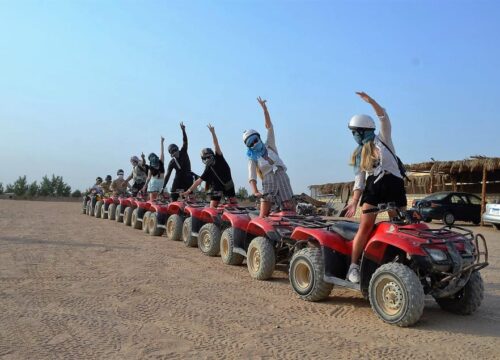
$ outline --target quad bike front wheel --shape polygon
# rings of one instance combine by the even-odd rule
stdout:
[[[106,208],[106,204],[103,203],[101,207],[101,219],[107,219],[108,214],[107,213]]]
[[[469,315],[476,311],[481,305],[484,295],[484,286],[482,278],[478,270],[471,273],[469,280],[461,290],[452,296],[444,298],[437,298],[435,299],[438,304],[443,310],[461,315]]]
[[[274,271],[276,261],[275,260],[275,254],[274,249],[269,240],[264,237],[256,237],[251,242],[248,248],[247,255],[247,268],[252,278],[259,280],[266,280],[270,278]]]
[[[221,234],[220,230],[218,226],[212,223],[207,223],[201,227],[198,236],[198,247],[202,253],[208,256],[217,256],[220,251],[220,242]]]
[[[182,232],[183,220],[181,216],[177,214],[173,214],[175,215],[172,215],[168,218],[166,227],[167,237],[170,240],[176,241],[180,241],[181,240]]]
[[[116,206],[115,215],[115,221],[120,223],[121,221],[122,223],[123,219],[122,212],[123,208],[121,204],[119,204]]]
[[[240,254],[234,252],[234,230],[232,227],[224,230],[221,236],[220,245],[220,252],[223,263],[229,265],[240,265],[244,262],[244,257]]]
[[[132,228],[137,229],[142,229],[142,224],[140,220],[139,222],[138,215],[139,209],[137,208],[133,210],[131,218],[131,224]]]
[[[289,272],[289,278],[291,285],[294,290],[302,300],[311,301],[319,301],[328,298],[334,285],[324,281],[324,259],[320,248],[314,247],[312,248],[304,248],[295,253],[290,263]]]
[[[192,236],[192,217],[188,217],[184,220],[182,230],[182,240],[186,247],[196,247],[198,242],[196,237]]]
[[[152,213],[149,218],[148,223],[149,236],[162,236],[164,232],[164,229],[159,227],[160,220],[163,216],[163,221],[165,216],[164,214],[156,213]]]
[[[455,221],[455,217],[453,213],[449,212],[445,212],[443,216],[443,221],[446,225],[450,226],[454,224]]]
[[[132,213],[134,209],[130,207],[126,207],[124,211],[123,220],[123,224],[127,226],[131,226],[132,214]]]
[[[101,213],[102,205],[103,204],[102,201],[97,201],[94,208],[94,215],[96,218],[100,218],[101,217]]]
[[[405,265],[400,263],[388,263],[379,267],[374,273],[371,278],[368,291],[369,295],[369,300],[373,310],[378,317],[387,323],[403,327],[411,326],[419,320],[423,313],[425,294],[421,283],[415,272]]]
[[[149,232],[149,219],[151,216],[152,215],[156,215],[150,211],[148,211],[143,215],[142,224],[142,229],[145,234],[148,234]]]
[[[112,221],[116,220],[115,219],[116,213],[116,208],[117,208],[116,204],[113,203],[109,205],[108,210],[108,219]]]

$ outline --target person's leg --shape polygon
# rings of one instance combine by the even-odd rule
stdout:
[[[217,200],[213,200],[213,198],[210,202],[210,207],[213,208],[217,208],[219,204],[219,201]]]
[[[158,196],[158,192],[151,192],[150,195],[150,201],[154,201],[156,200]]]
[[[262,218],[264,218],[268,216],[270,212],[271,206],[271,202],[267,199],[262,198],[260,204],[260,212],[259,216]]]
[[[376,213],[361,214],[360,225],[358,231],[355,236],[353,243],[351,262],[347,276],[348,280],[354,283],[359,283],[360,279],[359,268],[359,261],[369,237],[373,229],[374,225],[377,215]],[[376,207],[365,202],[362,206],[362,210],[368,210]]]
[[[283,210],[294,210],[293,192],[288,174],[283,170],[278,170],[275,175],[277,190],[279,198],[280,197]]]

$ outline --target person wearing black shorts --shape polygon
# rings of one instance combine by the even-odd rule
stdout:
[[[350,267],[346,278],[353,283],[359,283],[360,277],[358,263],[375,223],[377,213],[369,210],[376,208],[378,204],[393,202],[398,207],[404,210],[407,204],[404,182],[395,154],[395,150],[391,136],[391,123],[385,110],[377,102],[364,92],[357,92],[358,95],[372,106],[380,121],[381,126],[379,135],[375,135],[375,122],[369,115],[354,115],[349,122],[349,127],[358,146],[353,153],[351,163],[355,170],[355,177],[354,192],[351,202],[345,207],[346,217],[355,216],[359,201],[362,211],[359,229],[353,241],[353,247]]]
[[[201,154],[201,158],[206,167],[203,173],[199,179],[197,179],[187,191],[183,193],[184,196],[191,193],[204,181],[206,182],[207,186],[212,192],[210,206],[216,208],[221,200],[222,196],[227,197],[231,203],[236,203],[236,196],[230,168],[223,155],[213,126],[209,124],[208,127],[212,135],[215,152],[209,148],[202,149]]]

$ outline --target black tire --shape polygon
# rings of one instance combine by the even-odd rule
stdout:
[[[446,225],[450,226],[454,224],[455,220],[455,216],[450,212],[448,211],[443,214],[443,221]]]
[[[150,233],[149,232],[149,219],[152,214],[152,212],[148,211],[143,215],[142,222],[142,231],[146,234]]]
[[[149,217],[148,224],[148,231],[150,236],[162,236],[164,232],[164,229],[158,227],[159,223],[159,217],[164,215],[156,213],[152,213]]]
[[[198,247],[202,253],[208,256],[215,256],[219,255],[220,249],[220,244],[221,232],[218,226],[213,223],[207,223],[201,227],[198,236]]]
[[[129,226],[131,226],[132,214],[132,213],[134,209],[130,207],[126,207],[124,211],[123,221],[124,225]]]
[[[88,210],[88,215],[92,217],[94,216],[94,210],[93,201],[91,200],[90,199],[87,206]]]
[[[86,204],[86,215],[90,216],[91,201],[89,199]]]
[[[235,252],[234,251],[234,229],[231,227],[224,230],[221,236],[220,245],[220,253],[223,263],[229,265],[241,265],[244,260],[244,256]]]
[[[102,201],[97,201],[94,208],[94,215],[96,218],[100,218],[101,216]]]
[[[328,298],[334,285],[324,281],[324,261],[321,249],[315,247],[313,248],[304,248],[294,254],[290,263],[289,270],[289,279],[293,289],[302,300],[309,301],[319,301]]]
[[[131,224],[132,228],[137,229],[142,229],[142,224],[140,220],[138,219],[138,215],[139,209],[137,208],[133,210],[131,218]]]
[[[272,276],[275,266],[275,253],[273,247],[268,239],[264,237],[256,237],[251,242],[247,251],[247,268],[252,278],[259,280],[267,280]]]
[[[408,267],[400,263],[388,263],[381,266],[375,271],[370,280],[368,294],[369,292],[369,300],[373,310],[380,319],[387,323],[403,327],[410,326],[414,324],[421,318],[424,307],[425,294],[421,283],[415,272]]]
[[[112,221],[116,220],[115,219],[116,213],[116,208],[117,208],[116,204],[113,203],[109,205],[108,210],[108,219]]]
[[[103,203],[101,207],[101,219],[107,219],[106,204]]]
[[[116,206],[115,215],[115,221],[119,223],[123,222],[123,216],[122,214],[123,208],[121,204],[119,204]]]
[[[83,198],[82,207],[82,214],[87,214],[87,201],[85,197]]]
[[[166,228],[167,238],[170,240],[176,241],[180,241],[182,236],[182,230],[183,220],[181,216],[177,214],[174,214],[169,217],[167,221]]]
[[[480,219],[475,219],[471,222],[475,225],[479,225],[481,221]]]
[[[460,315],[469,315],[476,311],[481,305],[484,295],[484,284],[481,276],[478,271],[472,272],[469,280],[462,290],[450,297],[435,299],[438,304],[443,310]]]
[[[431,223],[432,222],[432,218],[424,218],[424,222],[427,223]]]
[[[496,230],[500,230],[500,224],[498,224],[494,223],[493,225],[495,229]]]
[[[186,247],[196,247],[198,243],[198,241],[196,237],[192,236],[192,217],[188,217],[184,220],[182,230],[182,240]]]

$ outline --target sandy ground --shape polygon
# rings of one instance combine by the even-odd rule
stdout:
[[[262,282],[251,280],[245,266],[231,267],[223,265],[220,259],[203,256],[196,248],[185,248],[181,242],[170,242],[164,237],[154,238],[118,223],[88,217],[80,214],[79,203],[27,202],[2,200],[0,204],[0,359],[130,359],[223,358],[315,358],[471,359],[500,358],[500,233],[488,228],[479,228],[489,240],[491,265],[483,271],[486,291],[483,305],[475,315],[464,317],[443,313],[431,298],[427,299],[424,314],[417,326],[407,329],[386,325],[376,318],[367,302],[353,292],[334,289],[327,302],[310,303],[299,300],[292,291],[285,272],[276,271],[272,281]]]

